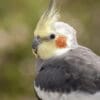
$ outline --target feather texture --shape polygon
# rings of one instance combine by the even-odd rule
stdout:
[[[54,23],[59,19],[59,13],[57,12],[56,5],[56,0],[50,0],[49,7],[48,8],[41,17],[37,25],[36,29],[34,33],[34,35],[46,36],[47,33],[51,31],[52,25]]]

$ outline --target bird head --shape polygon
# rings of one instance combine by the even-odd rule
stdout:
[[[66,23],[59,21],[60,14],[57,12],[56,8],[56,4],[55,0],[50,0],[50,2],[49,6],[47,10],[42,16],[40,19],[34,32],[34,37],[32,45],[32,50],[33,52],[36,56],[41,58],[42,59],[47,59],[52,57],[61,55],[67,52],[72,49],[77,47],[76,32],[76,31],[73,27]]]

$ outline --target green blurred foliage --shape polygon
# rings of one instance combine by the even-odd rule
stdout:
[[[0,100],[35,100],[33,89],[33,81],[35,72],[34,71],[34,57],[31,50],[31,47],[33,35],[36,24],[42,14],[46,8],[48,4],[48,0],[37,0],[39,1],[33,0],[0,0]],[[79,43],[92,49],[95,53],[100,54],[100,43],[99,45],[100,39],[100,22],[99,18],[100,14],[100,0],[62,0],[62,4],[60,0],[59,0],[62,5],[60,9],[61,13],[61,18],[66,22],[72,25],[77,31],[77,35]]]

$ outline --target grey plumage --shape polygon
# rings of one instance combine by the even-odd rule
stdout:
[[[59,57],[51,58],[47,60],[40,60],[39,58],[37,63],[38,63],[36,67],[38,68],[37,76],[35,80],[35,85],[36,87],[40,87],[41,90],[44,90],[48,92],[48,91],[62,93],[66,93],[68,94],[74,91],[79,91],[85,93],[92,94],[96,94],[94,93],[100,92],[100,57],[93,53],[90,49],[81,46],[79,47],[71,50],[65,54]]]
[[[35,90],[40,99],[41,100],[88,100],[87,94],[92,97],[89,98],[89,100],[96,100],[94,95],[97,94],[96,99],[99,91],[99,98],[100,96],[100,57],[98,56],[89,49],[85,47],[81,46],[78,45],[76,37],[76,31],[73,27],[66,23],[58,21],[59,14],[56,10],[55,5],[56,4],[55,0],[51,0],[49,7],[43,15],[42,15],[34,33],[34,39],[32,44],[33,52],[38,57],[36,60],[36,76],[35,80],[34,85]],[[46,38],[51,36],[52,33],[55,37],[53,39],[49,38],[47,42]],[[77,99],[79,96],[82,99]],[[83,98],[83,96],[87,98],[87,99]],[[74,96],[76,99],[72,99]],[[40,41],[43,40],[45,41]],[[93,95],[93,99],[92,98]]]
[[[70,50],[70,51],[61,56],[60,55],[61,60],[63,57],[67,62],[68,60],[73,61],[70,63],[75,62],[77,65],[78,63],[78,67],[80,63],[82,67],[81,61],[82,62],[84,62],[84,64],[88,65],[92,65],[92,67],[97,68],[95,69],[100,70],[100,57],[94,53],[93,52],[93,51],[85,47],[81,46],[78,47],[78,48]],[[37,74],[38,72],[41,68],[42,64],[52,59],[52,60],[55,59],[56,59],[56,57],[54,58],[54,57],[47,60],[45,60],[38,58],[36,64],[36,70]],[[59,57],[59,56],[58,55],[57,60]]]

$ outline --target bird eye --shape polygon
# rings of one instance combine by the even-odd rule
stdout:
[[[54,39],[55,38],[55,34],[51,34],[50,37],[50,39]]]

